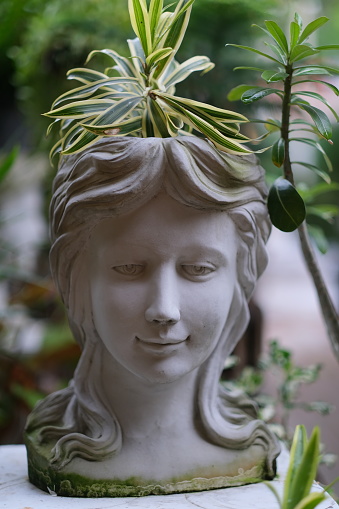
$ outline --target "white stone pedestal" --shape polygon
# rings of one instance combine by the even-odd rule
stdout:
[[[0,447],[0,509],[66,509],[111,509],[115,508],[122,509],[194,509],[198,508],[205,509],[278,509],[278,504],[270,490],[263,483],[246,486],[183,494],[121,498],[93,498],[89,499],[81,498],[59,497],[48,494],[38,489],[28,481],[26,451],[23,445]],[[327,495],[327,499],[316,509],[329,509],[338,508],[337,503]],[[288,458],[287,453],[283,452],[279,458],[278,465],[278,471],[284,471]],[[283,479],[271,481],[281,494],[283,487]],[[312,491],[320,491],[323,489],[315,482]]]

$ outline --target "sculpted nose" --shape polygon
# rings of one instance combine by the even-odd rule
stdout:
[[[145,314],[146,321],[158,324],[176,324],[180,319],[180,313],[177,293],[173,279],[169,273],[167,276],[163,275],[157,277],[155,282],[150,291],[149,300],[149,304],[146,309]]]

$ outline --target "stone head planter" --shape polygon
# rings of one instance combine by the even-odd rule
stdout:
[[[254,156],[235,156],[219,152],[208,142],[193,136],[173,138],[131,138],[102,139],[82,153],[63,158],[55,179],[51,209],[51,266],[54,279],[67,310],[71,329],[83,352],[73,379],[67,388],[49,396],[38,404],[28,420],[26,432],[30,481],[45,490],[51,489],[64,496],[121,496],[184,492],[239,485],[274,477],[279,446],[266,425],[257,419],[254,405],[244,395],[227,392],[218,382],[224,363],[245,330],[248,320],[248,301],[256,281],[266,266],[265,244],[270,228],[265,203],[265,187],[262,170]]]

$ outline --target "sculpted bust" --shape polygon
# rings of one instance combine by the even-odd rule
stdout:
[[[218,382],[224,363],[245,330],[249,315],[247,303],[257,279],[266,266],[265,244],[270,230],[265,204],[263,172],[254,156],[234,156],[217,151],[210,143],[192,136],[174,138],[127,138],[103,139],[82,153],[63,158],[55,180],[51,205],[51,267],[54,279],[67,310],[70,326],[82,353],[74,378],[67,388],[49,396],[38,404],[29,418],[26,431],[30,481],[45,490],[51,489],[65,496],[118,496],[184,492],[244,484],[274,477],[279,446],[268,428],[257,418],[254,404],[243,395],[227,392]]]

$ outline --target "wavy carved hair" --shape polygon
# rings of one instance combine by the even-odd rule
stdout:
[[[217,151],[209,142],[191,136],[172,138],[129,138],[103,139],[82,153],[63,158],[54,182],[50,212],[52,245],[50,259],[53,277],[67,310],[71,329],[83,352],[73,379],[68,387],[49,396],[37,405],[28,420],[27,431],[37,430],[41,442],[55,441],[52,462],[60,469],[75,456],[98,461],[118,453],[121,447],[121,429],[112,409],[108,407],[91,366],[99,366],[103,356],[103,345],[94,327],[83,276],[86,246],[92,228],[105,218],[122,215],[138,208],[163,191],[182,204],[199,209],[226,211],[234,221],[240,239],[237,257],[237,282],[228,319],[215,350],[199,370],[199,411],[206,435],[213,443],[232,449],[244,449],[255,443],[261,443],[268,454],[266,468],[269,476],[274,476],[274,462],[279,450],[275,438],[263,423],[257,419],[254,405],[245,397],[231,393],[220,386],[219,379],[225,360],[241,337],[249,320],[248,301],[257,279],[266,267],[267,259],[265,245],[271,229],[265,204],[266,192],[262,170],[255,156],[235,156]]]

